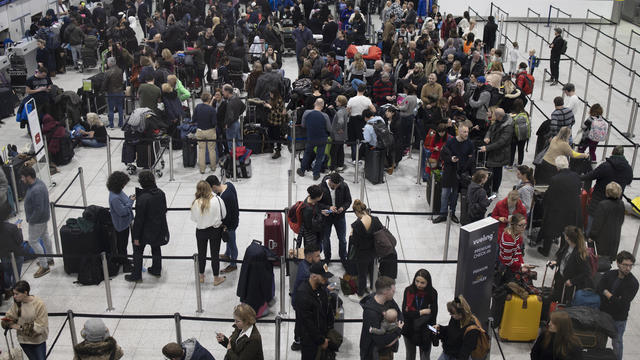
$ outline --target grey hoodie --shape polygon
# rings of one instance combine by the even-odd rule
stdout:
[[[343,142],[347,140],[347,127],[349,115],[348,115],[346,107],[338,107],[331,126],[331,136],[333,141],[339,142]]]

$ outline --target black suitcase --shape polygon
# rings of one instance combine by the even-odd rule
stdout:
[[[121,161],[125,164],[131,164],[135,162],[136,160],[136,145],[128,144],[124,141],[122,149]]]
[[[27,185],[23,183],[20,179],[20,172],[24,165],[25,160],[17,157],[15,157],[10,159],[10,163],[13,165],[15,177],[16,182],[17,190],[15,188],[11,176],[11,170],[9,164],[3,164],[3,170],[11,188],[14,194],[17,193],[19,200],[23,200],[26,194],[27,189]]]
[[[244,130],[243,143],[246,147],[252,150],[252,154],[259,154],[267,152],[267,145],[265,144],[266,136],[266,129],[259,127],[251,127]]]
[[[435,188],[433,194],[433,206],[431,207],[435,212],[439,212],[441,207],[441,198],[442,184],[440,180],[435,180]],[[432,205],[431,194],[432,180],[431,182],[432,177],[429,177],[426,182],[427,186],[426,189],[426,197],[427,201],[430,206]]]
[[[367,151],[365,158],[365,178],[373,184],[378,184],[384,182],[384,170],[385,150],[374,149]]]
[[[69,136],[65,136],[60,138],[60,146],[59,150],[56,154],[52,154],[51,161],[57,165],[57,166],[61,166],[66,165],[70,163],[74,155],[73,142]]]
[[[583,350],[582,357],[583,360],[616,360],[617,358],[612,349],[589,349],[587,350]]]
[[[197,155],[197,142],[189,141],[187,140],[184,145],[182,150],[183,160],[183,167],[195,167],[196,163]]]
[[[248,159],[241,163],[239,160],[236,160],[236,172],[237,178],[250,178],[252,174],[251,165],[251,159]],[[231,156],[227,156],[224,162],[224,171],[226,178],[233,178],[233,164],[231,161]]]
[[[19,101],[18,97],[15,94],[12,89],[8,88],[0,88],[0,119],[2,119],[14,115],[15,108]]]
[[[145,144],[140,144],[136,145],[136,165],[141,168],[147,169],[151,168],[152,163],[150,162],[153,157],[153,153],[152,144],[143,143]]]
[[[94,232],[84,232],[77,228],[65,224],[60,229],[60,234],[63,257],[63,261],[64,269],[67,274],[77,273],[79,271],[83,255],[98,254],[101,252],[101,247],[99,242],[96,238]]]

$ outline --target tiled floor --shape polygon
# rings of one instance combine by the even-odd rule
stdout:
[[[196,313],[193,262],[184,260],[165,260],[161,279],[145,276],[141,284],[126,283],[120,274],[111,281],[114,311],[108,314],[173,314],[178,312],[184,316],[230,318],[238,300],[234,292],[239,272],[231,273],[224,284],[216,288],[212,286],[211,271],[207,269],[207,282],[202,288],[203,314]],[[417,156],[415,152],[412,159],[404,159],[392,176],[386,176],[385,184],[354,183],[354,167],[348,166],[344,174],[355,200],[364,190],[364,200],[373,210],[414,211],[430,211],[425,198],[426,188],[424,184],[416,184]],[[40,279],[33,279],[34,265],[25,265],[23,275],[32,285],[33,293],[45,299],[49,312],[106,313],[105,286],[80,286],[73,283],[75,278],[64,273],[61,261],[57,261],[50,274]],[[287,206],[287,171],[290,165],[290,154],[285,151],[281,159],[273,160],[266,154],[253,156],[253,178],[236,181],[241,208],[280,209]],[[124,350],[126,359],[156,359],[161,357],[160,349],[167,342],[175,340],[174,320],[170,319],[125,320],[107,319],[106,323]],[[422,259],[437,260],[443,258],[445,224],[432,225],[429,216],[390,216],[390,229],[399,239],[398,256],[402,259]],[[89,204],[106,205],[108,194],[105,186],[107,149],[80,148],[70,164],[60,168],[61,172],[52,177],[57,185],[51,189],[51,199],[57,197],[73,177],[79,166],[83,167]],[[157,182],[167,195],[168,205],[172,208],[190,206],[196,182],[210,174],[201,175],[193,168],[183,168],[180,151],[172,153],[176,181],[169,181],[168,168]],[[399,267],[396,301],[400,302],[402,291],[409,283],[417,269],[424,267],[431,272],[441,308],[453,297],[456,265],[408,264]],[[172,242],[163,248],[163,255],[193,255],[196,251],[194,227],[186,211],[173,211],[168,215]],[[215,331],[230,333],[230,322],[186,321],[182,322],[182,338],[195,337],[218,358],[224,358],[224,350],[215,343]],[[262,240],[262,213],[242,213],[237,237],[241,255],[252,239]],[[632,341],[640,334],[640,314],[637,300],[633,303],[625,338],[625,358],[630,359],[640,356],[640,346]],[[360,324],[347,323],[345,327],[345,341],[337,358],[344,359],[357,357]],[[10,118],[0,132],[0,143],[28,144],[30,138]],[[630,108],[625,99],[613,94],[610,118],[621,128],[626,129]],[[560,87],[545,88],[543,100],[539,100],[543,73],[538,70],[534,100],[548,115],[552,109],[552,98],[560,94]],[[640,222],[628,215],[623,226],[621,249],[632,250]],[[260,324],[266,359],[274,359],[275,331],[273,324]],[[71,337],[67,326],[52,353],[52,359],[67,359],[71,357]],[[528,359],[531,344],[503,343],[502,347],[507,359]],[[301,355],[288,349],[293,335],[293,323],[284,322],[281,342],[282,358],[295,359]],[[96,71],[83,74],[68,73],[55,79],[54,83],[67,90],[76,90],[83,79]],[[607,88],[591,80],[587,99],[606,103]],[[61,204],[82,205],[79,182],[75,182],[61,200]],[[308,176],[297,179],[293,187],[293,199],[302,199],[312,180]],[[113,141],[111,147],[113,170],[125,170],[120,161],[121,141]],[[628,89],[630,79],[628,73],[617,68],[613,75],[614,86]],[[581,97],[584,91],[585,73],[574,66],[572,78]],[[56,209],[58,227],[68,218],[81,216],[80,210]],[[455,224],[451,229],[449,259],[456,258],[459,229]],[[505,171],[500,195],[504,196],[516,181],[513,171]],[[611,64],[599,57],[593,71],[603,78],[607,76]],[[65,319],[53,316],[50,320],[49,346]],[[346,318],[361,318],[361,308],[345,299]],[[296,73],[294,58],[285,58],[286,77],[294,78]],[[527,248],[526,261],[542,266],[545,260]],[[626,40],[633,26],[623,23],[618,30],[618,37]],[[590,66],[591,56],[583,45],[578,60]],[[640,195],[638,185],[633,184],[625,191],[630,198]],[[628,65],[631,56],[619,49],[616,58]],[[595,31],[586,31],[583,39],[592,44],[595,40]],[[532,118],[535,130],[544,119],[538,111]],[[570,63],[561,63],[561,80],[565,81]],[[598,46],[606,52],[610,45],[603,36]],[[438,315],[438,323],[446,323],[448,318],[445,310]],[[289,300],[285,298],[286,317],[293,316]],[[575,56],[576,43],[570,40],[568,54]],[[620,137],[612,133],[611,144],[625,143]],[[521,27],[518,39],[522,45],[525,41],[525,32]],[[274,274],[277,289],[281,284],[277,267]],[[332,264],[332,272],[342,275],[342,268]],[[500,358],[498,349],[494,345],[491,358]],[[278,296],[273,311],[277,313],[282,299]],[[124,191],[131,193],[136,185],[133,181]],[[78,334],[84,319],[76,318]],[[512,24],[508,36],[515,38],[515,28]],[[119,130],[112,130],[110,135],[123,136]],[[404,358],[404,350],[402,345],[397,357]],[[437,347],[433,352],[433,359],[442,351]],[[526,157],[527,164],[532,160],[532,150]],[[579,33],[579,26],[572,26],[570,31]],[[549,52],[537,50],[544,59]],[[614,30],[603,25],[604,30],[611,34]],[[8,307],[6,302],[0,309],[5,312]],[[631,159],[631,149],[627,149],[627,158]],[[540,69],[549,67],[545,61]],[[355,219],[348,215],[349,224]]]

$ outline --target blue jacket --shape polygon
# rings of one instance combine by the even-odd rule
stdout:
[[[109,204],[112,221],[114,226],[115,230],[119,232],[124,230],[129,227],[134,218],[133,209],[132,211],[133,201],[125,193],[121,191],[118,195],[112,192],[109,192]]]
[[[290,289],[291,293],[291,299],[292,305],[295,310],[295,299],[297,290],[300,284],[308,280],[310,276],[310,268],[311,264],[304,259],[298,262],[298,267],[294,284],[293,289]]]
[[[328,115],[320,111],[314,110],[306,110],[303,115],[301,125],[307,130],[307,141],[313,145],[325,144],[331,130],[331,123]]]
[[[46,186],[40,179],[36,179],[34,183],[28,187],[24,201],[24,205],[26,220],[29,223],[36,224],[47,223],[50,217],[49,194]]]
[[[384,121],[380,116],[375,116],[367,121],[367,122],[363,129],[363,142],[368,143],[370,146],[375,147],[377,146],[377,137],[374,129],[372,125],[379,121],[385,122]]]

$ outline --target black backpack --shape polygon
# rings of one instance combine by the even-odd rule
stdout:
[[[102,268],[101,260],[99,254],[94,256],[87,256],[82,258],[80,262],[80,266],[78,272],[77,283],[84,285],[99,285],[104,279]]]
[[[390,149],[393,145],[394,141],[393,136],[384,120],[379,120],[372,125],[372,126],[376,135],[378,146],[382,144],[385,149]]]
[[[563,41],[561,49],[561,54],[566,54],[567,48],[568,45],[567,40],[563,39],[562,41]]]

